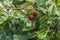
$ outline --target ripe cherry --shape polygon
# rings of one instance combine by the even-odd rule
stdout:
[[[27,17],[29,18],[28,19],[32,21],[34,18],[35,17],[31,15]]]
[[[36,17],[37,16],[37,12],[33,12],[33,16]]]
[[[55,26],[53,25],[51,25],[51,29],[54,30],[55,28]]]

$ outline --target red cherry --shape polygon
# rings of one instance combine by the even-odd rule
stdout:
[[[54,24],[53,26],[52,24],[51,29],[54,30],[55,28]]]
[[[33,12],[33,16],[36,17],[37,16],[37,12]]]
[[[34,18],[31,14],[29,17],[28,15],[28,19],[32,21]]]

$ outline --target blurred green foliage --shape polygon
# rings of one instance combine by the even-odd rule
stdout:
[[[60,40],[60,0],[0,0],[0,40]],[[37,16],[32,20],[34,21],[30,21],[28,18],[29,15],[33,15],[33,12],[37,12],[38,13]],[[54,25],[55,29],[53,31],[53,27],[51,30],[51,25]],[[10,9],[7,9],[8,8]]]

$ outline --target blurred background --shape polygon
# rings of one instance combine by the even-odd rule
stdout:
[[[60,40],[60,0],[0,0],[0,40]]]

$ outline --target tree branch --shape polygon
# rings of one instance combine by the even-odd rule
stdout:
[[[22,8],[0,8],[0,10],[4,9],[11,10],[9,9],[16,10],[22,10]],[[27,10],[31,10],[32,9],[28,9],[24,8]]]

